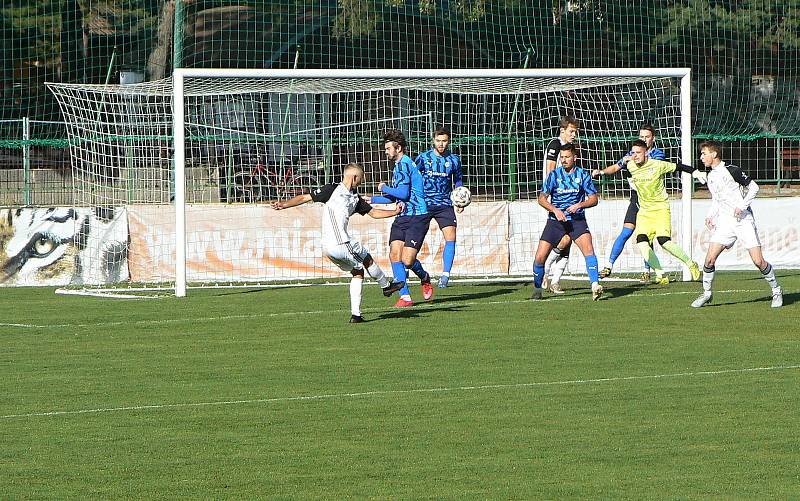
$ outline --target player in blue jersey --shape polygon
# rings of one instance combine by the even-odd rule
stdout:
[[[384,136],[384,148],[387,158],[394,162],[391,183],[381,182],[377,187],[384,196],[372,197],[370,201],[376,203],[404,202],[403,211],[395,218],[390,231],[390,259],[395,280],[407,282],[407,266],[421,279],[423,299],[428,300],[433,294],[430,275],[416,258],[429,229],[430,219],[424,194],[424,179],[416,165],[407,154],[407,140],[400,130],[389,130]],[[407,285],[400,290],[400,298],[395,307],[406,307],[414,305]]]
[[[448,129],[440,127],[435,130],[433,138],[433,147],[429,150],[418,155],[415,162],[424,179],[425,197],[431,219],[435,219],[444,236],[445,242],[443,253],[443,271],[438,283],[439,288],[446,288],[454,260],[456,245],[457,223],[456,212],[461,213],[465,208],[454,208],[450,195],[453,188],[462,185],[462,173],[460,157],[448,150],[450,139],[450,133]]]
[[[627,241],[634,232],[636,224],[636,219],[639,209],[638,193],[636,187],[632,181],[626,166],[627,162],[632,158],[632,151],[629,151],[624,157],[617,162],[603,169],[596,169],[592,171],[592,177],[597,177],[601,175],[612,175],[621,170],[628,180],[631,191],[629,205],[625,215],[623,227],[620,233],[614,241],[607,265],[600,272],[600,278],[605,278],[611,275],[614,263],[622,252]],[[655,145],[656,137],[655,128],[649,124],[644,124],[639,131],[639,138],[647,144],[647,157],[659,160],[666,160],[665,153]],[[651,278],[650,264],[644,260],[645,271],[642,273],[640,281],[644,283],[649,283]],[[661,263],[657,262],[652,265],[658,269]]]
[[[543,169],[543,180],[557,167],[560,154],[560,148],[567,144],[576,144],[577,134],[580,128],[580,123],[572,115],[561,116],[559,123],[559,135],[548,143],[545,148],[545,155]],[[545,269],[543,281],[543,287],[556,294],[563,294],[559,283],[562,275],[566,269],[571,251],[571,239],[566,235],[552,250],[545,261]]]
[[[584,209],[597,205],[598,201],[597,191],[589,173],[580,167],[576,166],[577,150],[573,144],[563,144],[560,149],[560,165],[548,174],[538,198],[538,203],[549,212],[548,219],[539,241],[534,260],[533,272],[534,278],[534,289],[531,299],[542,300],[542,284],[545,260],[550,252],[562,239],[566,235],[576,244],[584,256],[591,287],[593,301],[600,299],[603,289],[599,282],[598,266],[593,247],[592,238],[586,221]]]

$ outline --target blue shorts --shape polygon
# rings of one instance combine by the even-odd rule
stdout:
[[[540,239],[548,242],[555,246],[559,243],[564,235],[569,235],[572,241],[584,234],[589,232],[587,221],[585,219],[581,219],[562,222],[548,218],[547,222]]]
[[[435,219],[440,229],[447,227],[457,227],[457,220],[453,206],[442,205],[438,206],[428,206],[428,214],[430,218]]]
[[[390,243],[394,241],[404,241],[404,246],[414,248],[419,251],[428,232],[431,218],[429,214],[424,215],[404,216],[396,217],[391,227],[390,234]]]

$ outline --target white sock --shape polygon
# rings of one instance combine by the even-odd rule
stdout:
[[[552,275],[551,279],[552,283],[559,283],[561,277],[565,271],[567,267],[569,260],[569,256],[563,258],[556,261],[553,265],[551,271]]]
[[[349,289],[350,293],[351,309],[351,315],[361,316],[361,312],[360,308],[361,304],[362,287],[363,283],[363,278],[359,277],[352,277]]]
[[[714,278],[715,271],[708,271],[704,266],[703,271],[702,283],[704,292],[706,295],[710,295],[712,292],[712,286]]]
[[[762,269],[762,274],[764,278],[769,284],[772,289],[776,289],[779,285],[775,276],[774,269],[771,264],[767,263],[767,270],[766,274]]]
[[[544,276],[549,276],[551,268],[554,262],[561,258],[561,254],[557,250],[557,248],[553,248],[548,255],[545,262],[544,267]]]
[[[370,266],[366,268],[367,273],[375,280],[377,281],[381,288],[385,288],[389,285],[389,281],[383,271],[374,260]]]

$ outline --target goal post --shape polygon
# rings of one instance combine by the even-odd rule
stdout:
[[[564,78],[585,79],[584,85],[599,85],[603,78],[644,78],[663,77],[680,79],[680,161],[686,164],[692,164],[691,117],[691,68],[667,68],[663,69],[637,68],[537,69],[519,69],[408,70],[397,69],[392,70],[352,69],[326,70],[305,69],[283,70],[261,70],[181,68],[174,72],[175,132],[174,130],[176,185],[183,186],[184,151],[185,147],[184,120],[184,80],[193,78],[226,79],[268,78],[273,79],[329,79],[350,80],[387,79],[391,80],[436,79],[463,79],[477,81],[495,79],[515,80],[530,79]],[[684,173],[681,177],[681,224],[684,229],[692,229],[691,218],[692,180],[689,174]],[[176,294],[182,297],[186,292],[186,273],[185,260],[177,258]],[[176,192],[176,224],[183,228],[185,215],[183,204],[178,201],[184,198]],[[175,250],[181,257],[185,255],[185,235],[179,232]],[[684,249],[692,249],[692,231],[682,231],[682,245]],[[684,280],[689,280],[691,274],[684,267],[682,274]]]
[[[275,213],[268,203],[338,180],[347,161],[365,165],[366,180],[360,191],[365,195],[375,193],[379,182],[389,180],[392,168],[383,152],[382,133],[396,127],[407,133],[412,157],[430,148],[434,128],[443,125],[452,131],[451,149],[462,158],[465,184],[473,191],[473,204],[459,217],[458,250],[452,277],[530,277],[533,254],[547,214],[535,202],[542,182],[545,145],[558,134],[559,117],[572,114],[582,125],[578,137],[580,165],[587,169],[604,167],[622,158],[643,123],[653,123],[668,160],[692,164],[690,69],[375,70],[264,70],[178,68],[171,79],[132,85],[50,84],[67,122],[74,173],[75,207],[121,207],[128,213],[130,282],[113,287],[89,280],[74,287],[98,291],[118,289],[168,290],[181,297],[193,286],[238,286],[347,277],[320,255],[318,204]],[[621,225],[631,190],[620,175],[598,181],[602,203],[587,211],[597,257],[604,260]],[[669,180],[675,230],[685,250],[692,252],[692,178],[685,175]],[[388,269],[388,220],[355,217],[350,221],[355,236],[365,243],[384,269]],[[435,275],[441,267],[442,238],[434,222],[420,257]],[[635,246],[629,244],[614,269],[631,275],[643,265]],[[582,259],[572,259],[568,273],[578,277],[585,272]],[[667,255],[662,262],[669,271],[680,274],[681,264]]]

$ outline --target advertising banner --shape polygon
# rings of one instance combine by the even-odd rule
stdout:
[[[95,285],[115,283],[128,279],[127,247],[128,237],[127,217],[125,207],[117,208],[11,208],[0,209],[0,285],[62,286],[73,285]]]

